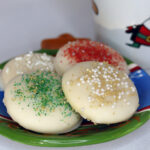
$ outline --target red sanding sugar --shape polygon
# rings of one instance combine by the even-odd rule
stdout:
[[[100,62],[107,61],[108,63],[118,67],[118,69],[122,70],[126,70],[126,63],[122,56],[117,52],[113,49],[108,46],[98,42],[87,40],[76,40],[78,41],[70,42],[60,49],[63,49],[64,53],[64,57],[66,57],[68,59],[69,63],[72,63],[72,60],[74,63],[74,61],[78,63],[78,62],[91,61],[98,61]]]

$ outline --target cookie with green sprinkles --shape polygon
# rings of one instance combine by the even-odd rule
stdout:
[[[15,121],[23,127],[30,130],[41,133],[49,133],[54,134],[65,133],[73,130],[77,128],[80,124],[82,120],[80,116],[80,115],[75,112],[67,101],[62,90],[61,81],[61,77],[55,73],[53,72],[42,72],[38,71],[33,73],[20,75],[13,79],[7,86],[5,90],[4,101],[4,103],[7,109],[7,111],[14,121]]]

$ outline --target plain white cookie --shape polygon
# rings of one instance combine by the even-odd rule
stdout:
[[[23,127],[30,130],[41,133],[47,133],[56,134],[69,132],[77,128],[81,124],[82,120],[79,114],[75,113],[65,99],[63,92],[61,88],[61,81],[57,75],[50,73],[42,73],[38,75],[33,74],[23,75],[18,76],[11,81],[8,85],[5,90],[4,100],[3,100],[9,114],[12,118],[15,121]],[[51,83],[52,87],[50,88],[49,89]]]
[[[95,123],[108,124],[116,123],[124,121],[130,118],[136,111],[138,106],[139,100],[138,95],[136,89],[134,85],[125,72],[119,71],[114,67],[107,63],[103,63],[91,61],[89,62],[83,62],[77,64],[69,70],[63,75],[62,84],[63,90],[68,101],[75,110],[77,112],[84,118],[91,121]]]
[[[54,59],[53,56],[50,56],[44,53],[45,54],[36,53],[32,53],[32,52],[21,56],[19,56],[9,61],[4,67],[2,71],[2,78],[4,87],[6,87],[7,83],[15,77],[15,76],[20,75],[24,73],[28,73],[38,71],[36,70],[47,71],[54,71],[54,67],[53,62]]]

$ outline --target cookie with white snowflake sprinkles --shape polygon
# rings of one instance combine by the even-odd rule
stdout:
[[[100,123],[103,124],[109,124],[121,122],[129,119],[136,111],[139,105],[139,100],[137,92],[135,86],[129,78],[127,74],[117,69],[111,65],[105,62],[98,62],[90,61],[88,62],[83,62],[79,63],[74,66],[63,75],[62,84],[63,90],[67,100],[74,109],[84,118],[96,124]]]
[[[34,72],[38,70],[45,71],[54,71],[54,63],[53,65],[54,57],[52,56],[50,56],[46,54],[34,53],[31,52],[24,55],[20,56],[19,56],[11,60],[5,65],[3,70],[2,71],[2,80],[5,88],[7,84],[7,83],[15,77],[15,76],[20,75],[24,73],[29,73]]]
[[[76,40],[78,41],[70,42],[59,49],[59,50],[54,61],[54,64],[57,72],[61,75],[70,68],[77,63],[81,62],[90,61],[97,61],[102,62],[104,61],[109,63],[116,67],[120,70],[124,71],[128,73],[128,70],[127,65],[125,61],[121,55],[113,49],[108,46],[98,42],[87,40]]]
[[[35,72],[37,73],[26,74],[18,76],[11,81],[8,85],[5,90],[4,100],[3,100],[9,114],[12,118],[15,121],[23,127],[30,130],[41,133],[49,133],[54,134],[65,133],[73,130],[77,128],[80,124],[82,120],[80,116],[80,115],[75,112],[67,101],[62,90],[61,83],[61,77],[56,74],[57,73],[45,72]]]

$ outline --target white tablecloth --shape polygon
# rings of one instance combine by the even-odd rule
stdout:
[[[42,39],[46,38],[55,37],[62,33],[68,32],[78,37],[88,37],[94,40],[96,35],[94,28],[94,22],[92,17],[91,2],[90,0],[7,0],[3,1],[0,1],[0,63],[12,57],[32,50],[36,50],[40,48],[40,43]],[[147,123],[137,130],[123,137],[116,140],[105,143],[89,146],[85,146],[74,148],[60,148],[66,150],[66,149],[73,150],[77,149],[80,150],[86,149],[105,150],[139,150],[143,149],[145,150],[149,150],[150,134],[150,120]],[[35,147],[22,144],[12,141],[0,135],[0,150],[48,150],[61,149],[59,148],[47,148]]]

